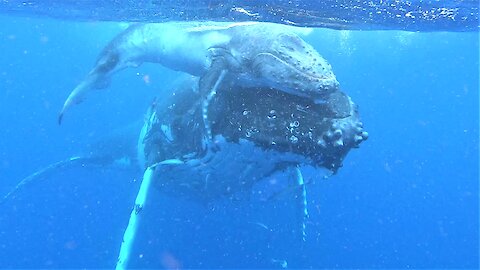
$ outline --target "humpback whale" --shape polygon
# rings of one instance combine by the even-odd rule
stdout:
[[[295,230],[304,241],[306,237],[306,221],[308,217],[306,182],[301,174],[300,166],[310,165],[316,168],[325,168],[334,173],[342,166],[343,159],[352,148],[357,148],[368,136],[359,117],[357,107],[347,95],[338,90],[328,96],[324,103],[316,103],[310,98],[299,96],[276,89],[236,85],[223,85],[218,88],[218,93],[212,97],[205,110],[197,78],[191,78],[178,88],[168,97],[161,100],[149,109],[138,142],[138,159],[145,171],[122,243],[116,269],[125,269],[131,256],[131,251],[151,186],[155,187],[163,193],[176,197],[181,197],[203,202],[207,202],[220,198],[229,198],[242,191],[251,192],[257,184],[278,172],[287,173],[294,181],[290,185],[299,191],[294,197],[298,212],[299,227]],[[209,128],[201,124],[205,119],[212,124]]]
[[[309,98],[319,103],[324,101],[328,94],[338,89],[338,83],[329,64],[316,50],[298,35],[306,30],[290,26],[253,22],[232,23],[204,22],[169,22],[156,24],[134,24],[118,35],[102,50],[93,68],[82,82],[74,88],[66,100],[58,118],[59,125],[66,111],[84,99],[86,94],[93,89],[101,89],[107,87],[112,74],[128,67],[136,67],[145,62],[158,63],[170,69],[181,71],[201,78],[199,84],[199,90],[203,98],[214,95],[220,83],[224,81],[234,84],[265,89],[272,88],[298,96]]]
[[[131,250],[144,213],[144,209],[151,187],[155,187],[164,194],[205,202],[232,196],[239,192],[252,192],[253,187],[275,173],[285,173],[293,180],[290,184],[297,192],[294,196],[298,225],[294,231],[304,240],[306,236],[306,221],[309,215],[307,208],[307,184],[299,167],[305,165],[327,169],[334,173],[340,168],[345,157],[351,149],[359,146],[368,136],[359,117],[357,107],[347,95],[337,90],[327,96],[325,102],[317,103],[310,98],[263,86],[245,86],[233,84],[224,84],[217,87],[218,93],[212,96],[205,110],[198,78],[191,77],[183,82],[171,95],[155,101],[147,113],[136,144],[130,131],[140,129],[140,125],[113,135],[120,141],[107,136],[105,142],[93,146],[96,151],[87,151],[88,155],[81,158],[74,157],[47,167],[24,179],[13,192],[4,197],[0,204],[9,199],[25,185],[38,180],[56,170],[72,165],[108,165],[123,156],[138,160],[144,173],[123,239],[116,267],[123,270],[132,256]],[[205,119],[211,123],[210,137],[206,135],[209,131],[202,123]]]
[[[207,116],[211,124],[213,140],[205,136],[206,128],[201,124],[203,115],[199,92],[193,86],[198,80],[188,79],[168,97],[149,109],[138,143],[138,159],[144,168],[150,167],[164,160],[175,159],[179,161],[172,168],[164,169],[157,167],[156,172],[160,189],[176,196],[183,194],[203,200],[210,200],[247,188],[257,180],[264,178],[274,172],[299,165],[308,165],[329,170],[334,173],[341,167],[342,162],[349,150],[358,147],[368,136],[358,115],[357,107],[347,95],[340,92],[325,103],[317,104],[307,98],[294,96],[275,89],[265,89],[248,87],[222,88],[209,104]],[[211,185],[205,184],[207,173]]]
[[[107,87],[109,80],[113,74],[125,68],[138,66],[145,62],[158,63],[166,67],[193,75],[195,79],[189,80],[170,97],[160,99],[148,112],[137,143],[137,156],[145,172],[124,235],[117,263],[117,270],[125,268],[131,255],[131,250],[151,185],[165,193],[205,201],[232,195],[236,192],[251,190],[255,184],[277,172],[289,171],[301,192],[295,197],[299,204],[301,225],[297,231],[305,239],[305,222],[308,217],[306,184],[299,167],[308,165],[318,168],[325,168],[334,173],[340,168],[346,155],[368,137],[360,120],[357,108],[348,95],[342,92],[329,64],[290,27],[264,23],[175,23],[158,24],[135,24],[114,38],[99,56],[94,67],[87,76],[72,92],[66,100],[58,119],[61,124],[64,113],[75,104],[80,102],[90,90]]]

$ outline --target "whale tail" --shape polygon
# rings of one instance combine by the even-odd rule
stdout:
[[[65,112],[73,106],[82,102],[88,92],[92,89],[97,88],[96,85],[98,85],[98,80],[103,81],[101,77],[104,77],[94,70],[90,72],[86,79],[79,84],[74,89],[70,94],[66,100],[59,114],[58,119],[58,124],[61,125]]]
[[[109,69],[105,69],[105,66],[97,63],[95,67],[80,84],[78,84],[70,94],[66,100],[61,111],[60,112],[58,118],[58,124],[61,125],[65,112],[73,106],[82,102],[88,92],[93,89],[103,89],[109,86],[110,82],[110,76],[115,70],[113,68]]]
[[[119,55],[115,50],[110,48],[108,45],[102,52],[98,58],[94,68],[87,76],[70,94],[64,104],[62,109],[59,114],[58,119],[59,126],[62,122],[65,112],[73,106],[82,102],[88,92],[93,89],[103,89],[107,87],[110,83],[110,78],[112,74],[126,67],[121,64]]]

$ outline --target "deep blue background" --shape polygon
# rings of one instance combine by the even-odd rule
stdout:
[[[304,244],[290,232],[295,228],[293,200],[287,195],[269,202],[220,202],[204,205],[177,198],[169,198],[153,192],[135,249],[134,267],[171,267],[179,264],[185,268],[272,267],[271,259],[286,259],[290,267],[315,268],[370,268],[374,267],[415,268],[477,268],[479,256],[478,174],[479,170],[479,86],[478,33],[426,33],[317,30],[306,38],[331,63],[343,90],[360,106],[360,115],[371,138],[350,153],[338,174],[327,180],[317,179],[315,184],[308,186],[310,219],[307,229],[308,237]],[[151,64],[119,73],[107,90],[92,94],[86,102],[72,110],[61,127],[56,124],[57,114],[69,92],[88,72],[100,50],[123,26],[111,23],[84,23],[9,17],[0,17],[0,194],[4,194],[24,177],[49,164],[81,153],[87,144],[114,130],[141,118],[150,102],[178,74]],[[132,168],[83,168],[73,167],[59,171],[26,188],[0,209],[0,267],[15,268],[82,268],[112,268],[115,264],[122,236],[137,189],[141,172]],[[305,173],[306,179],[316,179],[317,174],[308,168]],[[266,224],[271,230],[262,229],[256,222]],[[150,83],[144,81],[144,75],[149,75]]]

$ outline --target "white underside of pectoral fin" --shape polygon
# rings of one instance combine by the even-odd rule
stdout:
[[[181,160],[175,159],[168,159],[154,164],[150,166],[145,170],[140,187],[135,200],[135,204],[131,212],[130,218],[126,229],[124,233],[123,239],[120,250],[117,263],[116,265],[116,269],[126,269],[129,260],[131,256],[131,249],[136,237],[138,231],[139,221],[142,215],[142,211],[144,207],[148,197],[154,178],[155,174],[155,170],[157,166],[168,165],[175,165],[184,164]],[[162,179],[158,179],[159,181]]]
[[[306,242],[306,223],[309,217],[307,199],[306,185],[301,171],[298,165],[294,167],[294,172],[296,183],[296,185],[298,185],[300,189],[299,195],[294,199],[298,200],[300,216],[301,223],[302,221],[301,228],[302,240]]]
[[[131,212],[130,218],[126,229],[124,233],[123,239],[120,250],[117,263],[116,265],[116,269],[126,269],[129,260],[131,255],[131,250],[133,243],[134,243],[138,228],[139,220],[141,213],[146,201],[153,177],[155,169],[155,167],[149,166],[145,171],[142,180],[140,188],[135,200],[135,204]]]

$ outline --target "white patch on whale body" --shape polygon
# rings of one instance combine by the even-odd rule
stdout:
[[[209,59],[208,49],[215,46],[223,46],[229,42],[231,38],[229,35],[217,31],[197,32],[191,32],[187,29],[179,27],[176,23],[154,24],[143,26],[141,37],[142,41],[140,46],[133,46],[133,49],[137,48],[141,50],[143,55],[142,62],[154,62],[159,63],[168,68],[173,70],[185,72],[195,76],[200,76],[206,71],[210,64]],[[124,53],[129,54],[131,50],[124,50]]]

